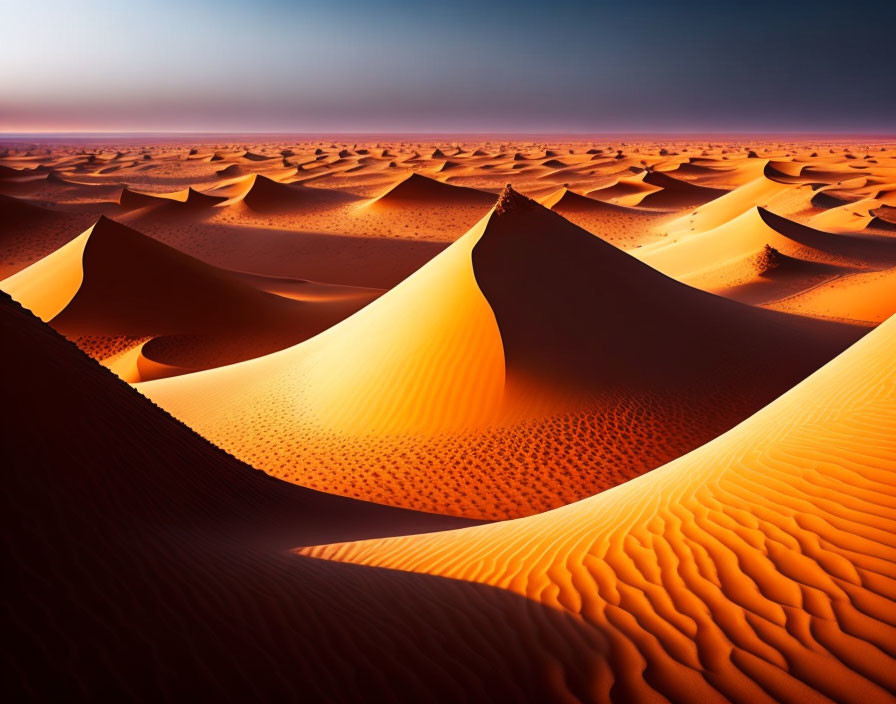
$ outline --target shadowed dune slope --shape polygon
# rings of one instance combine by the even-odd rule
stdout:
[[[265,305],[289,307],[278,299],[231,279],[225,271],[212,267],[103,216],[97,223],[64,248],[4,282],[3,288],[42,319],[53,323],[57,330],[67,334],[93,333],[100,329],[113,334],[160,334],[193,331],[265,310]],[[31,303],[31,290],[53,293],[62,305],[58,310]],[[54,273],[65,270],[64,276]]]
[[[682,236],[678,241],[645,247],[635,255],[668,274],[680,278],[720,267],[729,262],[759,251],[767,244],[786,255],[823,263],[849,265],[892,263],[896,260],[896,243],[886,238],[835,234],[821,231],[786,219],[760,207],[755,207],[717,228],[702,233]]]
[[[799,281],[805,290],[834,276],[841,276],[851,270],[866,268],[878,269],[896,263],[896,239],[876,236],[835,234],[818,230],[787,219],[760,207],[754,207],[724,224],[705,232],[683,235],[676,241],[651,245],[634,252],[635,256],[666,274],[686,283],[708,290],[738,297],[746,293],[746,300],[751,300],[745,286],[765,290],[765,300],[772,300],[800,290]],[[774,278],[756,267],[756,259],[768,247],[772,248],[788,266],[781,266]],[[849,317],[851,307],[848,297],[844,297],[839,317]]]
[[[177,373],[177,369],[149,371],[152,361],[189,371],[239,361],[287,347],[320,332],[366,304],[376,294],[305,301],[290,300],[250,286],[233,273],[206,264],[103,216],[94,226],[57,251],[1,283],[0,288],[60,332],[71,337],[104,337],[157,338],[143,346],[136,364],[144,372],[116,370],[131,381]]]
[[[509,188],[491,213],[465,235],[410,278],[349,319],[301,345],[245,364],[141,385],[140,390],[202,434],[257,467],[300,484],[386,503],[481,518],[521,516],[581,499],[655,467],[702,444],[750,415],[854,342],[866,330],[747,307],[677,283]]]
[[[697,209],[668,223],[667,228],[669,232],[687,231],[692,232],[705,232],[728,222],[757,206],[765,207],[774,199],[792,190],[795,185],[779,183],[763,176],[755,179],[703,205]]]
[[[648,171],[644,177],[644,182],[653,186],[661,187],[661,191],[648,193],[638,204],[642,206],[662,208],[674,208],[705,203],[727,194],[726,190],[707,187],[694,184],[674,177],[660,171]]]
[[[12,275],[59,248],[76,236],[91,219],[91,215],[67,213],[48,209],[16,197],[0,194],[0,246],[2,253],[0,260],[0,280]]]
[[[5,296],[0,296],[0,332],[5,404],[12,410],[2,425],[4,559],[8,571],[4,586],[4,690],[11,701],[182,700],[188,696],[226,701],[268,700],[339,701],[459,701],[467,691],[492,700],[546,696],[550,680],[548,664],[515,648],[501,655],[500,641],[513,635],[506,625],[487,638],[466,626],[455,644],[440,639],[465,591],[510,613],[526,606],[491,589],[472,589],[443,580],[409,579],[394,573],[370,574],[370,570],[336,569],[288,554],[290,548],[326,541],[454,528],[470,522],[379,506],[315,492],[274,480],[228,456],[151,404]],[[480,642],[496,656],[488,664],[468,655],[463,644]],[[441,597],[433,603],[421,585],[438,580]],[[512,678],[516,668],[532,673]]]
[[[253,174],[246,178],[246,189],[241,198],[242,202],[252,210],[261,213],[273,213],[298,209],[314,206],[331,205],[353,200],[350,194],[293,183],[288,184],[277,181],[260,174]]]
[[[228,198],[208,194],[200,192],[191,187],[184,190],[172,193],[156,194],[142,192],[123,187],[118,202],[120,206],[126,210],[130,210],[151,207],[165,208],[166,211],[181,212],[196,210],[204,210],[224,203]]]
[[[378,207],[435,205],[444,206],[456,205],[473,206],[491,206],[497,198],[494,194],[472,188],[450,185],[414,172],[409,177],[402,181],[374,200],[371,205]]]
[[[591,652],[589,701],[682,701],[891,702],[896,694],[896,343],[896,319],[891,319],[800,385],[728,433],[664,467],[593,498],[535,517],[447,533],[309,548],[301,554],[359,564],[431,574],[496,586],[572,615],[602,647]],[[522,635],[534,626],[524,618],[515,624]],[[581,637],[570,628],[569,639]]]

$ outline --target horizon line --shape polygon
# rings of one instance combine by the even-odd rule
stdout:
[[[789,129],[777,130],[750,130],[724,129],[680,131],[644,130],[623,131],[619,130],[576,131],[572,130],[511,130],[505,131],[483,130],[434,130],[430,131],[346,130],[323,131],[279,130],[95,130],[59,131],[49,130],[0,132],[0,138],[100,136],[261,136],[311,136],[315,137],[372,136],[437,137],[460,136],[491,137],[599,137],[603,136],[626,137],[658,137],[743,136],[797,136],[810,137],[833,136],[896,138],[896,131],[800,130]]]

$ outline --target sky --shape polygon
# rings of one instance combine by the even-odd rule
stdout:
[[[896,0],[865,0],[858,2],[643,0],[621,2],[556,0],[538,2],[489,0],[426,3],[407,0],[293,0],[156,0],[152,2],[94,0],[0,0],[4,29],[0,50],[0,132],[251,132],[576,133],[801,132],[896,133]]]

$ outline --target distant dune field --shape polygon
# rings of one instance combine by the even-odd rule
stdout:
[[[10,700],[540,702],[891,702],[896,696],[896,148],[888,141],[775,138],[464,138],[292,139],[249,136],[0,143],[0,292],[7,565],[5,680]]]

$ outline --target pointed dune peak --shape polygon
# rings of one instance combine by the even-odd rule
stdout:
[[[606,214],[625,215],[640,218],[651,215],[638,209],[610,203],[583,195],[564,186],[539,200],[542,205],[563,215],[591,214],[602,216]],[[592,226],[599,229],[597,225]]]
[[[421,269],[359,313],[306,343],[244,365],[143,385],[141,391],[223,447],[273,473],[341,493],[433,511],[484,518],[508,518],[554,507],[574,497],[584,497],[648,470],[724,432],[835,355],[864,331],[856,327],[809,320],[746,306],[682,285],[509,187],[476,226]],[[526,449],[497,459],[488,450],[495,442]],[[573,442],[558,418],[576,418]],[[479,488],[473,497],[463,487],[473,476]],[[451,464],[445,457],[468,456],[470,464]],[[648,440],[672,437],[661,445]]]
[[[249,310],[246,305],[253,300],[262,312],[266,299],[276,299],[230,278],[227,273],[197,260],[109,218],[102,215],[94,225],[67,245],[3,282],[3,288],[16,300],[46,321],[52,320],[56,329],[67,334],[148,335],[195,332],[215,320],[229,320]]]
[[[375,206],[411,206],[418,207],[423,205],[442,206],[458,205],[469,206],[491,206],[495,200],[494,194],[472,188],[448,184],[417,173],[411,174],[370,203]]]
[[[518,214],[534,208],[542,207],[537,202],[513,189],[512,185],[508,183],[499,196],[495,208],[495,213],[500,216]]]
[[[251,210],[261,213],[285,212],[306,207],[310,205],[335,204],[352,200],[352,196],[336,191],[320,188],[315,188],[296,183],[284,183],[260,174],[254,174],[247,179],[248,187],[240,200]]]
[[[223,178],[245,175],[246,171],[241,165],[234,163],[216,171],[216,175]]]
[[[184,190],[172,193],[148,193],[134,190],[125,185],[121,191],[118,202],[121,207],[130,210],[141,209],[147,207],[163,207],[170,210],[201,210],[221,204],[226,201],[226,197],[216,196],[200,192],[191,187]]]
[[[209,208],[221,204],[227,200],[227,197],[216,196],[198,191],[192,187],[189,187],[184,201],[184,205],[190,208],[197,209]]]

